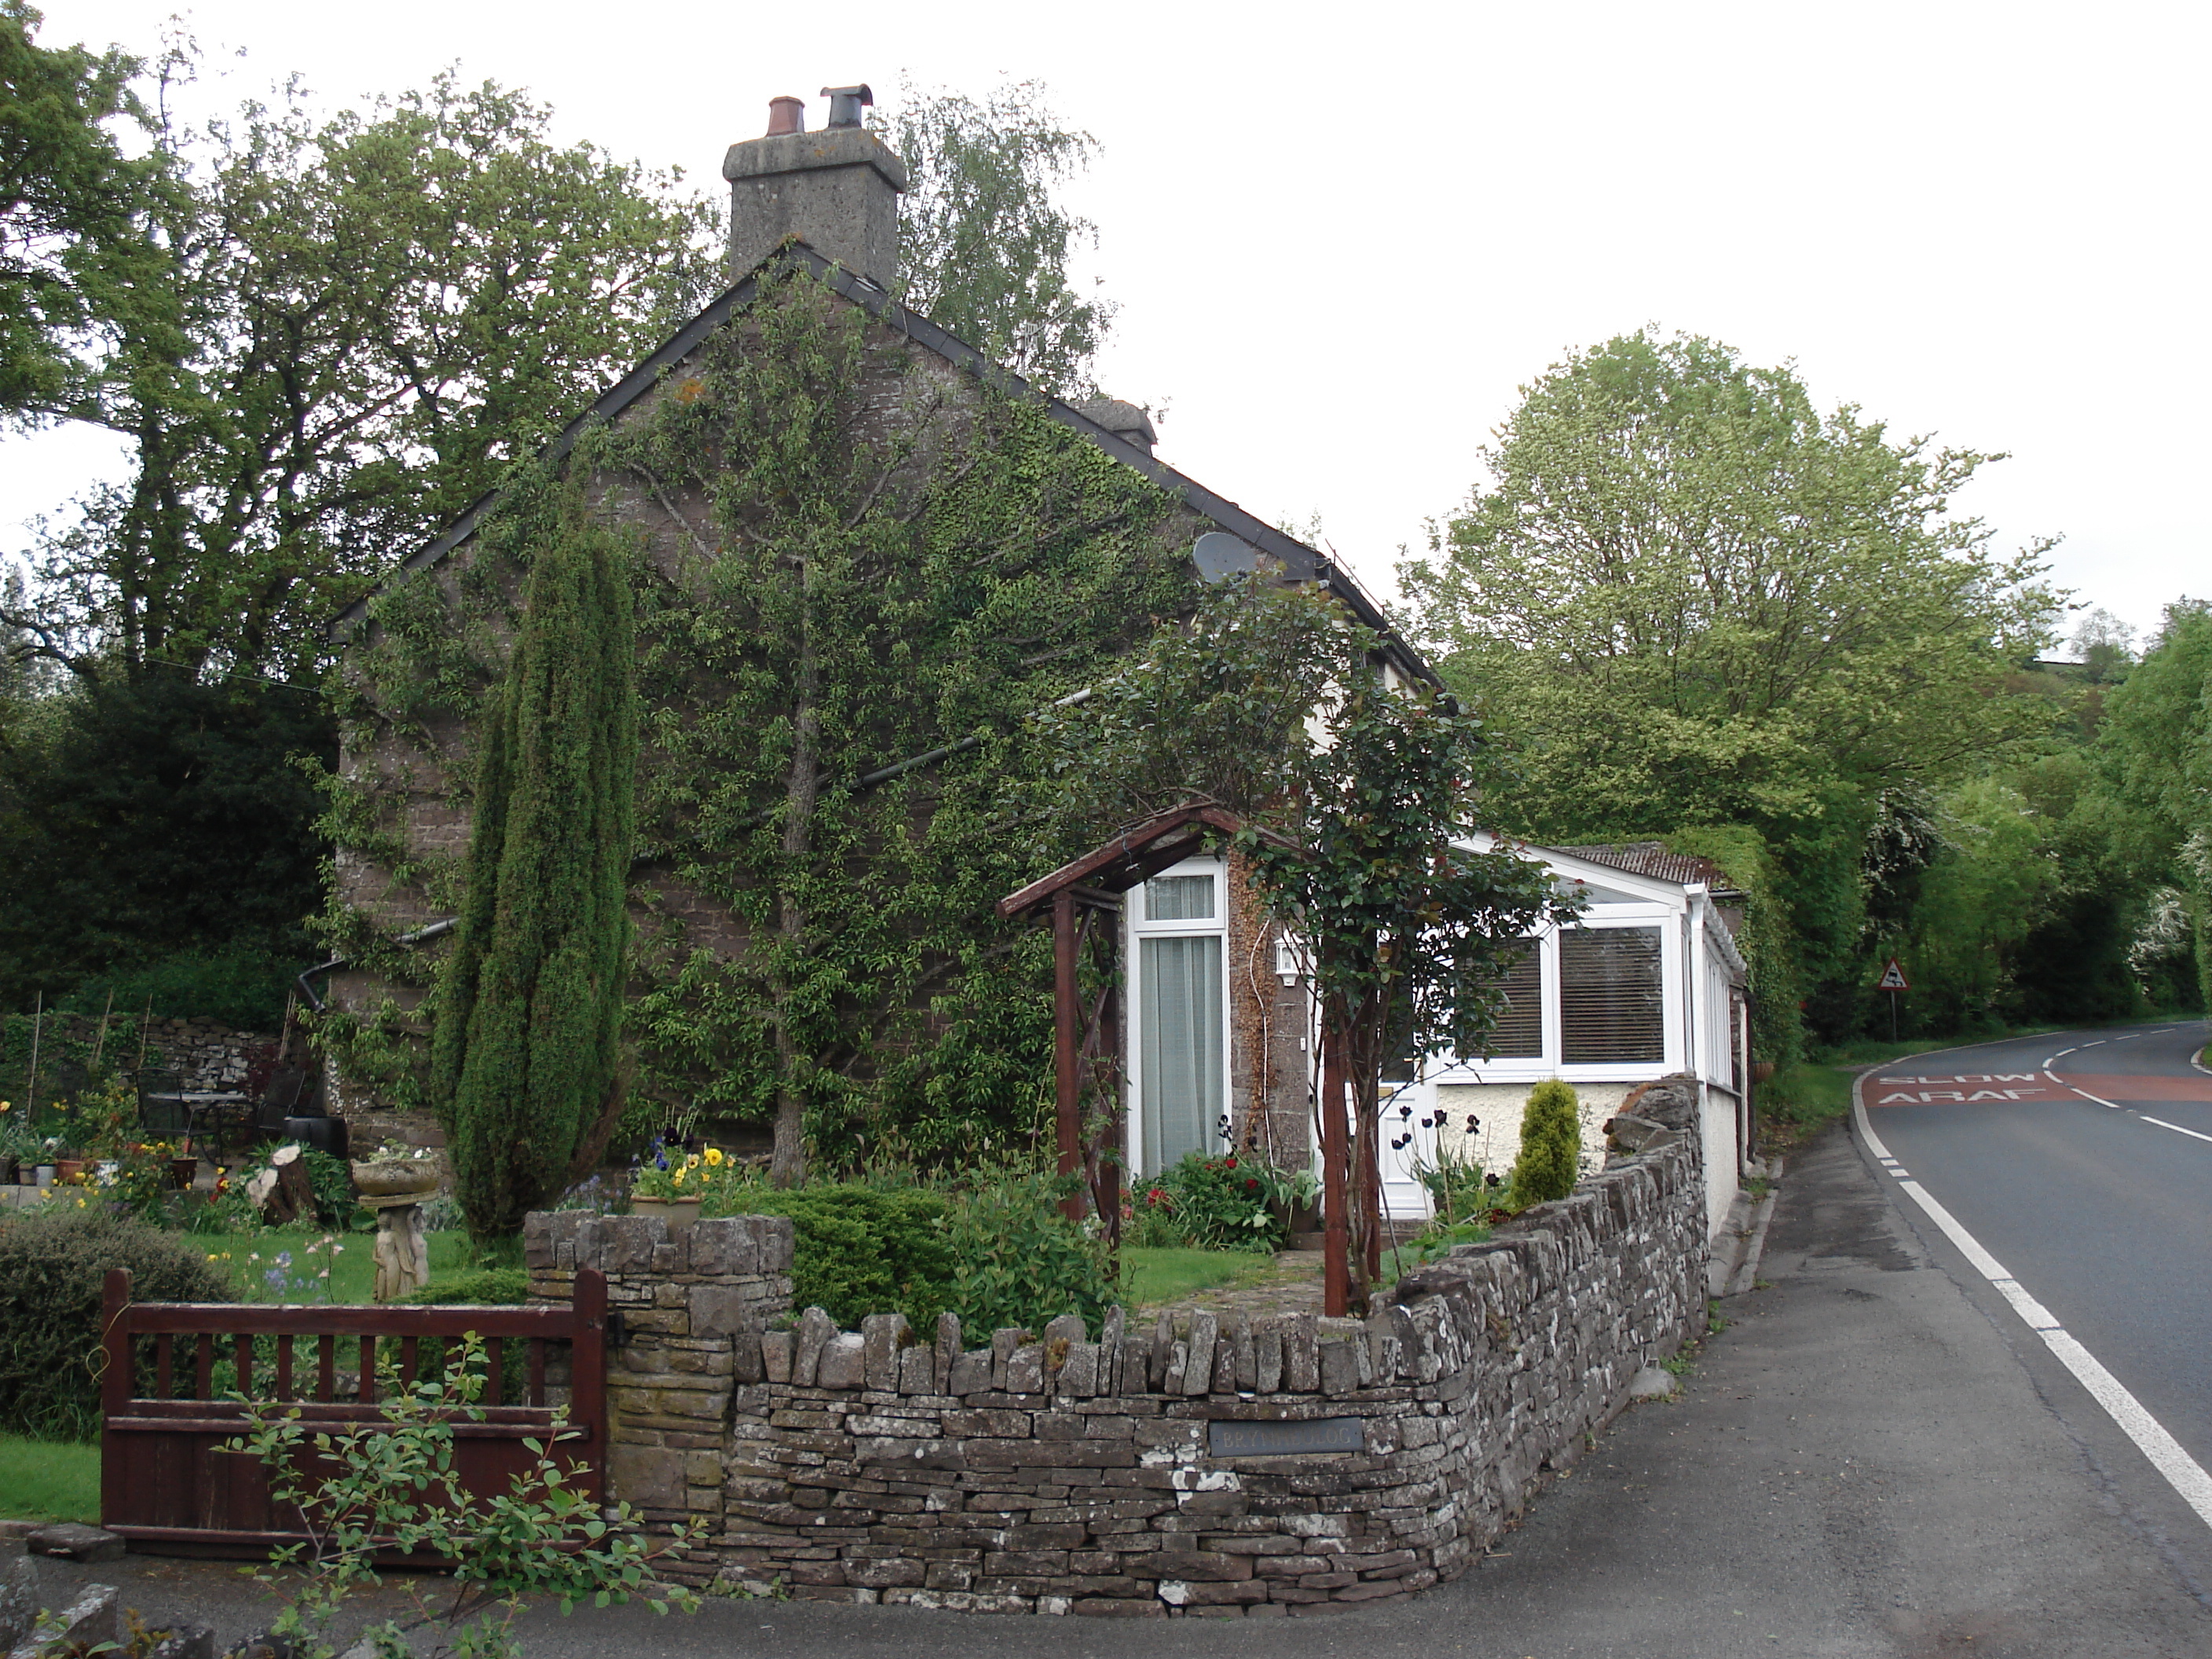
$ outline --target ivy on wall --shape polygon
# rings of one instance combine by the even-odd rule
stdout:
[[[796,270],[777,279],[616,427],[586,435],[567,467],[602,521],[629,535],[641,720],[632,907],[640,915],[625,1030],[638,1063],[633,1132],[674,1103],[776,1124],[776,1172],[795,1176],[810,1150],[836,1164],[886,1149],[924,1159],[971,1156],[985,1140],[1029,1133],[1050,1101],[1049,963],[1042,941],[994,919],[993,902],[1110,828],[1024,812],[1019,781],[1049,772],[1026,717],[1090,684],[1194,597],[1196,583],[1170,495],[1054,419],[1035,398],[956,372]],[[407,811],[465,811],[483,699],[499,675],[532,551],[529,504],[549,481],[524,479],[461,556],[391,588],[374,605],[374,630],[349,659],[348,765],[330,784],[328,822],[343,859],[377,867],[424,902],[456,892],[458,865],[406,833]],[[325,928],[372,975],[434,992],[431,960],[336,899]],[[872,777],[939,750],[930,763]]]

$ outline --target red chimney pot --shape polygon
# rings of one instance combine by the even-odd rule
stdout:
[[[796,96],[783,95],[772,98],[769,104],[770,116],[766,136],[772,137],[803,133],[805,130],[805,101]]]

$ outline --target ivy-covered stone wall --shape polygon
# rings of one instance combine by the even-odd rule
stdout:
[[[1025,396],[996,389],[799,273],[766,289],[605,428],[584,434],[558,476],[523,471],[470,539],[379,595],[347,652],[343,747],[327,820],[338,848],[326,933],[351,964],[336,976],[322,1036],[337,1065],[340,1110],[409,1109],[426,1103],[419,1057],[441,943],[405,939],[459,908],[479,708],[501,672],[524,571],[578,496],[629,541],[643,708],[629,1035],[637,1054],[632,1132],[690,1105],[710,1119],[761,1121],[803,1111],[811,1135],[833,1158],[887,1151],[922,1158],[1031,1135],[1050,1117],[1049,952],[1041,935],[995,921],[992,902],[1089,844],[1038,805],[1054,787],[1054,758],[1024,730],[1034,712],[1095,682],[1195,592],[1190,544],[1211,523]]]

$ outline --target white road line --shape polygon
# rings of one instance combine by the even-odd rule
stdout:
[[[2212,1134],[2205,1134],[2199,1132],[2144,1115],[2141,1121],[2164,1127],[2208,1142],[2212,1142]]]
[[[1944,1206],[1916,1182],[1900,1178],[1899,1189],[1909,1194],[2075,1376],[2201,1520],[2212,1528],[2212,1478],[2111,1373],[2004,1269]],[[1872,1129],[1864,1109],[1860,1086],[1853,1085],[1853,1113],[1862,1140],[1880,1158],[1892,1157]]]
[[[2068,1082],[2049,1068],[2048,1061],[2043,1074],[2054,1084],[2096,1103],[2115,1109],[2121,1109],[2115,1103],[2089,1093]]]
[[[2083,1048],[2097,1046],[2101,1046],[2108,1040],[2103,1039],[2097,1039],[2079,1046]]]

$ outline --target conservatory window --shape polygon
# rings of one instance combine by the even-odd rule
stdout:
[[[1498,984],[1504,1003],[1498,1010],[1486,1047],[1488,1058],[1542,1058],[1544,1052],[1542,1007],[1543,954],[1540,940],[1528,939],[1518,949]]]
[[[1658,927],[1566,928],[1559,936],[1562,1062],[1567,1065],[1661,1062],[1664,1058],[1664,1012],[1660,931]]]

